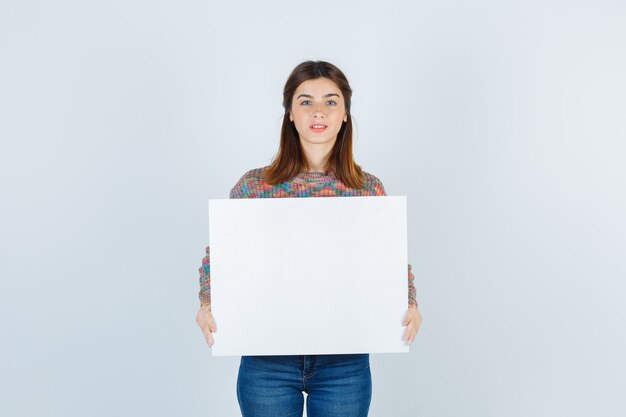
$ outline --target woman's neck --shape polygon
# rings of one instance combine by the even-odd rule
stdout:
[[[328,160],[332,150],[334,143],[325,144],[315,144],[317,145],[306,144],[301,142],[304,155],[308,166],[307,170],[311,172],[325,172],[328,165]]]

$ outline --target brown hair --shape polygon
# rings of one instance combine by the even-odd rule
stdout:
[[[362,189],[365,178],[361,167],[354,162],[352,151],[352,123],[350,110],[352,90],[347,79],[341,70],[332,64],[322,61],[305,61],[296,66],[286,81],[283,93],[283,106],[285,111],[282,124],[279,149],[271,164],[265,172],[265,182],[271,185],[276,185],[283,182],[288,181],[306,169],[307,165],[295,125],[289,119],[293,97],[296,89],[302,82],[313,79],[326,78],[334,82],[340,89],[344,97],[347,120],[338,132],[336,141],[329,157],[326,172],[332,172],[344,184],[355,189]]]

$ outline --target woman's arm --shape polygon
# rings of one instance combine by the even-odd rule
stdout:
[[[409,302],[409,307],[405,315],[403,322],[403,326],[407,326],[404,333],[404,339],[407,344],[411,344],[413,341],[418,331],[422,321],[422,315],[418,308],[416,297],[416,290],[414,284],[414,277],[411,264],[408,264],[408,288],[409,292],[408,296]]]
[[[202,260],[202,264],[199,270],[199,279],[200,285],[199,298],[201,305],[206,303],[210,303],[211,299],[210,298],[210,251],[208,245],[205,250],[206,254]]]
[[[412,265],[408,263],[408,302],[409,306],[412,306],[417,307],[418,305],[416,298],[416,289],[414,285],[414,276],[412,272]]]
[[[213,335],[217,330],[215,321],[211,311],[210,296],[210,259],[209,248],[207,245],[206,250],[206,255],[202,260],[202,265],[199,270],[200,276],[200,288],[199,297],[201,305],[196,317],[196,321],[203,333],[206,341],[209,346],[212,346],[214,342]]]

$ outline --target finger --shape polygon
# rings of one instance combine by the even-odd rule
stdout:
[[[403,319],[402,324],[403,326],[407,326],[410,322],[410,312],[408,309]]]
[[[409,326],[406,326],[402,335],[402,340],[408,342],[409,338],[411,335],[411,330]]]
[[[410,345],[415,339],[415,326],[411,326],[410,330],[409,331],[409,337],[407,343]]]
[[[411,333],[409,329],[407,327],[407,331],[405,333],[404,340],[406,345],[410,345],[412,341]]]
[[[410,343],[412,343],[414,341],[419,329],[420,324],[421,320],[418,319],[411,327],[410,333],[409,336]]]
[[[204,332],[205,339],[207,343],[210,347],[214,344],[214,340],[211,332],[207,331],[208,332]]]
[[[418,332],[420,327],[421,327],[422,320],[422,316],[420,315],[417,319],[415,323],[415,333],[417,333]]]
[[[214,319],[211,317],[209,321],[209,328],[211,331],[213,333],[217,332],[217,327]]]

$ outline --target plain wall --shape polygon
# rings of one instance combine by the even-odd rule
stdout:
[[[379,177],[390,195],[407,195],[409,211],[409,254],[424,322],[409,354],[371,355],[374,390],[370,416],[486,417],[625,416],[626,224],[626,4],[621,1],[413,1],[304,3],[288,1],[240,2],[186,1],[30,1],[0,0],[0,416],[238,416],[235,387],[238,358],[213,358],[196,324],[198,271],[208,238],[207,198],[223,198],[246,170],[267,165],[277,150],[283,85],[293,66],[306,59],[325,59],[341,67],[352,84],[356,161],[367,171]]]

